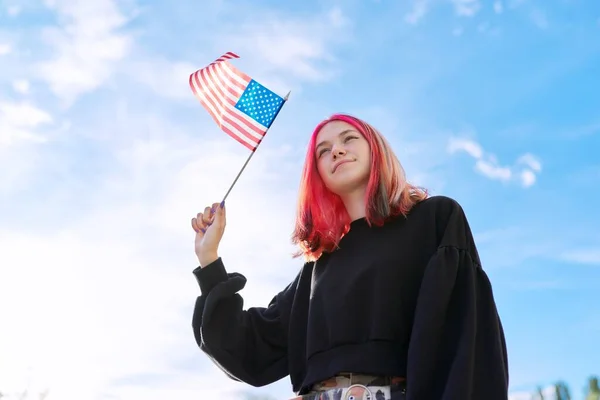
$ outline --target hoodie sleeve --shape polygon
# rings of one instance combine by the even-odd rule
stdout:
[[[444,223],[445,227],[440,245],[427,265],[418,297],[408,354],[407,383],[407,400],[508,400],[508,365],[506,344],[503,328],[499,317],[490,282],[481,265],[468,224],[460,206],[455,204],[453,211]]]
[[[211,264],[203,268],[198,267],[193,272],[200,286],[201,294],[196,301],[193,314],[192,325],[196,342],[215,364],[234,380],[245,382],[253,386],[265,386],[288,375],[287,346],[289,313],[295,292],[296,280],[273,298],[267,307],[253,307],[243,311],[243,298],[237,293],[246,285],[246,278],[238,273],[227,273],[221,257]]]

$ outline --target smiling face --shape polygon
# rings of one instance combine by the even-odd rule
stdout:
[[[367,140],[351,125],[342,121],[333,121],[326,124],[319,132],[316,139],[315,156],[318,172],[326,187],[332,192],[341,196],[366,188],[369,178],[371,166],[371,152]]]

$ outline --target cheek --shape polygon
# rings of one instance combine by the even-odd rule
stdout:
[[[371,158],[371,152],[369,147],[368,146],[364,146],[363,148],[362,146],[360,150],[361,154],[361,158],[365,160],[366,162],[370,164]]]
[[[317,159],[316,162],[316,164],[317,170],[322,179],[327,179],[326,168],[325,163],[321,160]]]

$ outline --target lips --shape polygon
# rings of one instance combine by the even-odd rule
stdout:
[[[333,173],[335,173],[339,166],[346,163],[353,161],[351,160],[343,160],[334,165],[332,172]]]

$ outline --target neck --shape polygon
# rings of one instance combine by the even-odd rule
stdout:
[[[347,194],[345,194],[341,197],[347,211],[352,221],[362,218],[366,216],[366,204],[365,200],[366,192],[366,186],[365,188],[359,189]]]

